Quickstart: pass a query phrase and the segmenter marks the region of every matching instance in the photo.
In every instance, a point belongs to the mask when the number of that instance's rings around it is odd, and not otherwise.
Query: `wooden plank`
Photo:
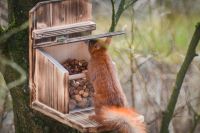
[[[56,110],[58,110],[58,106],[57,108],[58,102],[58,96],[57,98],[58,94],[58,89],[57,82],[53,82],[53,87],[54,91],[53,95],[54,99],[53,101],[53,105]],[[56,66],[53,66],[53,75],[57,75],[56,74]],[[54,76],[53,79],[54,80],[56,80],[56,76]]]
[[[68,73],[66,74],[65,75],[63,81],[65,81],[64,84],[64,88],[68,88],[66,89],[64,89],[64,100],[65,98],[64,103],[64,108],[65,112],[63,113],[69,113],[69,98],[70,100],[69,92],[69,88],[68,90],[69,86],[68,84],[69,78],[69,73]]]
[[[78,42],[76,43],[72,43],[68,45],[61,45],[49,47],[44,48],[45,51],[47,52],[59,62],[62,64],[68,59],[70,58],[74,58],[80,60],[84,60],[89,61],[90,57],[90,55],[88,49],[88,45],[85,44],[85,42]],[[74,52],[75,51],[77,52]]]
[[[34,81],[36,85],[36,88],[38,100],[37,100],[54,109],[56,109],[61,112],[64,113],[68,112],[68,107],[65,106],[68,105],[68,101],[69,97],[68,94],[65,93],[68,92],[67,83],[68,85],[68,71],[58,62],[48,54],[44,51],[39,49],[36,49],[36,60],[35,65],[36,65],[35,69]],[[55,95],[54,93],[55,91]]]
[[[36,12],[36,17],[34,20],[36,24],[36,29],[41,29],[47,27],[63,25],[69,24],[86,21],[91,20],[92,20],[92,11],[91,13],[92,8],[92,4],[90,0],[65,0],[63,1],[59,0],[55,0],[53,1],[47,1],[38,3],[37,5],[30,10],[30,13],[32,13]]]
[[[65,4],[64,6],[65,1],[61,2],[57,2],[53,4],[52,5],[52,26],[57,26],[66,24],[65,23]]]
[[[98,123],[89,119],[89,116],[93,114],[94,114],[94,109],[88,109],[90,110],[79,111],[81,112],[76,112],[68,114],[67,115],[67,119],[74,123],[77,123],[75,124],[79,125],[84,128],[96,128],[101,126],[102,125]]]
[[[91,31],[96,29],[96,25],[95,23],[91,21],[89,21],[85,22],[75,23],[70,25],[58,26],[47,28],[37,30],[33,30],[32,37],[35,39],[47,38],[49,37],[58,36],[62,35],[75,33],[87,31]]]
[[[40,43],[32,47],[37,48],[48,47],[58,45],[62,45],[72,43],[78,42],[91,40],[95,39],[108,37],[120,35],[125,34],[125,32],[121,31],[117,32],[111,32],[103,34],[94,35],[84,36],[71,38],[67,38],[62,41],[64,42],[52,42]]]
[[[71,24],[75,23],[80,22],[91,20],[92,20],[92,11],[91,13],[92,6],[91,2],[87,0],[69,0],[64,2],[65,8],[65,24]]]
[[[50,103],[49,105],[50,92],[50,88],[49,84],[52,82],[49,80],[49,75],[48,68],[49,70],[48,62],[49,62],[47,58],[39,51],[41,57],[40,60],[43,59],[43,65],[40,66],[40,71],[44,72],[43,73],[42,76],[44,76],[43,79],[44,80],[40,79],[44,82],[44,86],[41,88],[39,89],[42,89],[45,97],[42,100],[44,104],[49,106],[51,107]]]
[[[44,104],[40,102],[36,101],[32,103],[33,105],[34,106],[39,108],[43,110],[47,110],[45,111],[48,112],[52,113],[52,114],[57,116],[61,118],[65,118],[65,114],[62,113],[52,108],[51,108]]]
[[[64,105],[65,107],[64,103],[64,99],[65,101],[64,96],[64,88],[62,87],[65,82],[63,82],[63,79],[64,77],[58,70],[56,74],[58,75],[56,75],[57,79],[56,78],[57,82],[56,80],[58,87],[58,110],[62,110],[63,112],[64,109]]]
[[[51,25],[50,10],[50,4],[47,4],[40,6],[41,7],[36,10],[36,21],[35,19],[36,23],[36,29],[40,29],[50,27]]]
[[[29,12],[32,13],[34,12],[43,5],[56,2],[60,2],[64,0],[49,0],[47,1],[38,2]]]
[[[49,102],[50,107],[56,108],[51,104],[53,103],[52,90],[53,89],[52,82],[53,81],[52,78],[54,75],[52,75],[53,71],[53,67],[52,63],[48,60],[48,64],[47,69],[48,67],[47,72],[48,70],[48,76],[47,74],[48,78],[47,76],[48,81],[51,81],[49,82],[48,82],[48,86],[49,96],[49,100],[48,98]]]
[[[45,75],[46,77],[46,68],[44,67],[45,65],[45,59],[37,49],[36,52],[36,57],[35,66],[34,81],[36,88],[36,100],[38,101],[42,101],[40,102],[46,103],[45,94],[46,94],[45,91],[46,82],[45,79],[46,81]]]
[[[92,19],[92,5],[90,1],[88,0],[79,0],[79,5],[76,6],[80,8],[78,8],[78,13],[80,21],[87,21]]]
[[[85,78],[86,76],[86,74],[85,73],[81,73],[79,74],[69,75],[69,80],[80,79],[81,78]]]

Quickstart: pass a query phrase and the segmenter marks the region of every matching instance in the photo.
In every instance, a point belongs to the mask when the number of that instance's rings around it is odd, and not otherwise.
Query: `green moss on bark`
[[[13,101],[14,120],[15,122],[16,133],[78,133],[78,131],[60,123],[52,119],[47,117],[40,113],[31,109],[29,106],[29,92],[28,85],[27,81],[24,85],[13,88],[10,91]],[[28,74],[28,29],[27,29],[23,31],[22,31],[15,35],[14,35],[6,41],[4,45],[6,46],[3,52],[7,57],[13,60],[23,68]],[[31,8],[38,2],[43,0],[8,0],[9,4],[9,7],[12,7],[12,13],[8,13],[13,16],[11,17],[10,17],[12,25],[12,29],[14,27],[18,27],[22,24],[28,20],[28,13]],[[19,75],[11,70],[11,68],[7,68],[6,73],[4,73],[6,81],[9,82],[19,77]]]

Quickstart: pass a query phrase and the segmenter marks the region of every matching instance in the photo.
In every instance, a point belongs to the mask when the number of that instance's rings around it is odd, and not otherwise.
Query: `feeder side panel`
[[[68,98],[69,100],[68,93],[66,95],[66,92],[68,92],[68,74],[67,70],[65,71],[59,63],[43,51],[37,49],[36,52],[36,53],[35,74],[34,79],[36,87],[36,101],[38,101],[50,107],[63,113],[69,112],[68,111]]]

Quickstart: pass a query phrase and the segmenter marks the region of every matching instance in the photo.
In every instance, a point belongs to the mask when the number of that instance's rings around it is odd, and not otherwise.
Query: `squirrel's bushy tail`
[[[103,122],[104,122],[113,126],[117,128],[120,132],[121,133],[146,133],[146,128],[144,122],[144,118],[142,116],[132,109],[127,108],[111,107],[104,107],[102,110],[102,116]]]

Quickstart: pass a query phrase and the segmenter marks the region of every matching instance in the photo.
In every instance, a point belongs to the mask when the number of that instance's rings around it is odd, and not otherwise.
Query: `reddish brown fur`
[[[89,51],[91,55],[91,60],[89,61],[88,70],[88,75],[91,82],[92,83],[95,90],[94,102],[95,106],[95,115],[90,118],[94,119],[101,123],[108,128],[119,128],[120,132],[125,133],[129,133],[129,131],[124,128],[119,127],[115,127],[116,123],[114,122],[105,123],[105,121],[109,122],[105,116],[105,107],[107,111],[111,111],[115,113],[119,113],[119,115],[126,117],[126,116],[122,114],[129,114],[128,118],[129,117],[133,117],[136,115],[130,115],[132,114],[136,114],[135,111],[128,109],[127,99],[126,98],[119,81],[117,76],[116,69],[112,61],[112,60],[107,51],[107,48],[111,41],[111,38],[107,38],[105,42],[100,40],[96,41],[91,41],[89,45]],[[117,110],[116,112],[113,110]],[[142,122],[141,125],[143,125],[144,126]]]

